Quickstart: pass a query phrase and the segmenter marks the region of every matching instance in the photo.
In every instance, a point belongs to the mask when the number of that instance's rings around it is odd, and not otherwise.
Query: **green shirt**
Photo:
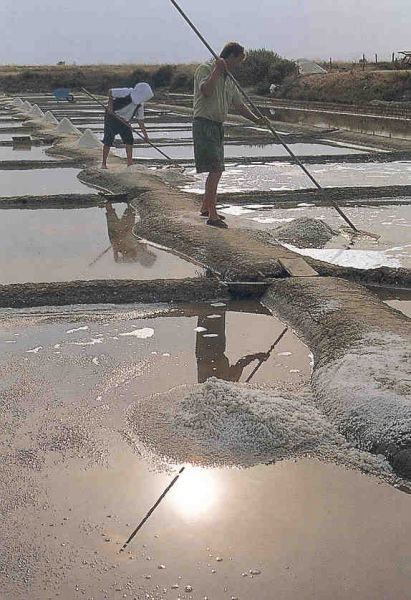
[[[214,91],[211,96],[207,97],[202,94],[201,89],[202,84],[208,80],[214,68],[214,62],[210,62],[200,65],[197,69],[194,76],[194,117],[200,117],[223,123],[226,119],[229,109],[232,104],[237,105],[242,104],[242,99],[241,95],[232,81],[228,77],[220,76],[218,80]]]

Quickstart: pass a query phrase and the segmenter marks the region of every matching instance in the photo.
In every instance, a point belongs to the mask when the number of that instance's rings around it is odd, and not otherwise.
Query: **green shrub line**
[[[172,91],[191,92],[193,87],[193,80],[196,64],[185,64],[179,65],[166,64],[162,65],[96,65],[74,66],[61,65],[38,67],[0,67],[0,91],[15,93],[46,91],[60,87],[68,87],[75,91],[85,86],[95,93],[107,93],[109,88],[127,85],[133,85],[139,81],[147,81],[156,89],[168,89]],[[267,93],[271,83],[279,84],[288,75],[296,71],[294,63],[280,57],[273,51],[262,49],[248,51],[247,57],[238,74],[241,83],[254,88],[259,93]]]
[[[338,64],[338,70],[323,74],[299,77],[295,62],[283,58],[271,50],[262,48],[248,50],[246,59],[236,74],[240,83],[250,91],[262,95],[268,95],[271,84],[277,85],[274,97],[287,99],[352,104],[359,104],[375,101],[397,102],[411,101],[411,71],[391,70],[360,71],[348,63]],[[88,65],[80,66],[60,65],[50,66],[20,66],[14,65],[0,66],[0,92],[13,93],[26,93],[51,91],[59,87],[66,87],[75,92],[84,87],[95,93],[106,94],[110,88],[134,84],[140,81],[148,81],[156,91],[165,91],[191,93],[193,88],[193,77],[198,64],[126,65]]]

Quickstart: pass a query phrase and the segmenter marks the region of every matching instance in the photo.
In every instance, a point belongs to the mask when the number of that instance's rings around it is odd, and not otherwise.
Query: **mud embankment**
[[[411,390],[409,383],[411,324],[409,319],[381,303],[378,298],[361,286],[333,278],[313,278],[301,280],[291,279],[274,282],[263,298],[263,304],[269,308],[278,316],[292,325],[308,343],[314,355],[315,364],[312,379],[312,386],[318,406],[348,439],[364,450],[384,454],[398,473],[407,478],[411,478]]]

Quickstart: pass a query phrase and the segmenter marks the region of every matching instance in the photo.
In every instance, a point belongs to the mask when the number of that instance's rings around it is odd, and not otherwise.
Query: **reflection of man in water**
[[[269,355],[263,352],[247,355],[241,358],[234,364],[230,366],[228,358],[225,355],[226,346],[225,323],[225,310],[217,309],[214,314],[215,318],[210,318],[206,315],[199,315],[198,320],[198,327],[206,329],[208,331],[198,331],[196,338],[196,352],[198,375],[198,383],[205,382],[208,378],[213,377],[229,381],[239,381],[245,367],[255,360],[267,360]]]
[[[121,218],[119,218],[111,203],[105,203],[108,234],[112,246],[115,262],[138,262],[145,267],[150,268],[157,259],[157,255],[150,250],[147,244],[141,242],[134,236],[133,231],[136,217],[135,210],[128,204]]]

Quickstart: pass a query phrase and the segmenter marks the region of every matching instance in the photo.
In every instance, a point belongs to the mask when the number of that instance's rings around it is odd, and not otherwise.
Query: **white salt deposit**
[[[43,111],[40,108],[37,104],[34,104],[31,109],[29,113],[29,115],[35,118],[42,118],[44,115]]]
[[[367,269],[377,268],[382,266],[401,267],[401,262],[395,258],[387,256],[387,253],[383,251],[363,250],[352,249],[348,250],[342,249],[327,249],[305,248],[299,248],[290,244],[282,243],[282,245],[291,250],[302,255],[309,256],[316,259],[338,265],[356,268]]]
[[[133,331],[124,333],[120,333],[119,335],[124,337],[129,336],[136,337],[141,339],[145,339],[150,338],[154,335],[154,329],[150,328],[141,328],[143,329],[138,329]]]
[[[23,105],[24,103],[22,99],[18,97],[16,97],[15,99],[14,97],[12,104],[15,106],[19,107]]]
[[[59,122],[58,121],[51,111],[47,111],[44,115],[43,120],[48,123],[58,125]]]
[[[409,383],[409,366],[411,362],[409,338],[380,331],[376,331],[366,335],[356,343],[351,345],[344,355],[314,370],[312,381],[318,404],[340,431],[362,448],[367,450],[391,446],[411,447],[411,397]]]
[[[81,135],[81,133],[72,123],[68,118],[64,117],[60,122],[56,128],[56,131],[60,133],[65,133],[70,134]]]
[[[80,138],[76,143],[77,146],[86,149],[94,149],[102,147],[102,143],[97,137],[90,129],[86,129]]]
[[[36,354],[43,348],[40,346],[26,351],[28,352],[26,353],[31,353]]]
[[[24,101],[23,105],[22,106],[26,111],[30,111],[32,107],[32,106],[29,101]]]
[[[222,212],[229,215],[240,216],[254,211],[251,210],[241,206],[227,206],[229,207],[222,208],[221,211]]]
[[[80,327],[68,330],[67,331],[66,333],[69,334],[71,334],[75,332],[88,330],[90,328],[87,326],[82,326]]]
[[[72,345],[83,346],[90,346],[98,344],[103,343],[103,340],[99,338],[93,338],[89,341],[85,342],[72,342]]]
[[[185,463],[203,465],[225,465],[250,466],[257,464],[309,456],[338,463],[383,477],[393,483],[397,481],[390,466],[383,457],[356,450],[338,431],[313,404],[309,394],[292,395],[288,392],[271,389],[258,389],[242,384],[230,383],[213,378],[202,384],[179,387],[162,394],[143,399],[131,406],[127,412],[129,438],[139,451],[175,463]]]

